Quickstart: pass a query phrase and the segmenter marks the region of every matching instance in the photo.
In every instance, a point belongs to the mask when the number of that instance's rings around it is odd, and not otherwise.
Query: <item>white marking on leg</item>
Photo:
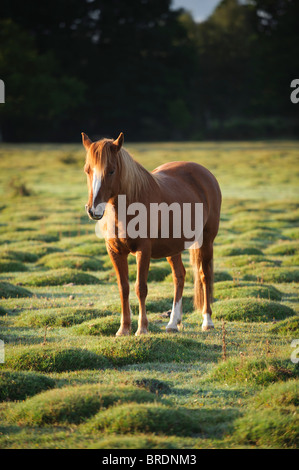
[[[202,327],[202,331],[206,331],[214,328],[214,325],[211,318],[211,314],[210,313],[206,313],[204,314],[203,315],[203,320]]]
[[[182,297],[177,303],[173,302],[173,305],[171,313],[169,322],[167,326],[166,325],[166,330],[178,330],[177,325],[181,323],[182,317]]]

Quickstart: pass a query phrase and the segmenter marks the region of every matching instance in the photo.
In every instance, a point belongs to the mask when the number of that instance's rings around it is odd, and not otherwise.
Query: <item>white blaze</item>
[[[101,175],[99,172],[97,175],[96,170],[94,170],[93,175],[93,181],[92,185],[93,191],[93,209],[94,207],[94,203],[97,195],[100,189],[101,185]]]
[[[102,215],[104,211],[103,203],[98,204],[95,208],[95,201],[99,191],[101,187],[102,177],[100,172],[97,173],[95,168],[93,174],[93,181],[92,185],[93,191],[93,199],[92,210],[93,208],[95,214],[98,215]]]

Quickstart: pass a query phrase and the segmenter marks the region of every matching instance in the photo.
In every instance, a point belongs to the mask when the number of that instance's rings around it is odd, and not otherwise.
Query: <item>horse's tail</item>
[[[203,273],[202,268],[202,255],[200,249],[190,249],[190,262],[193,267],[194,277],[194,307],[202,311],[204,303],[204,296],[203,285],[201,277]],[[210,295],[210,301],[213,302],[213,259],[211,259],[209,265],[210,276],[209,277],[209,284],[208,288]]]

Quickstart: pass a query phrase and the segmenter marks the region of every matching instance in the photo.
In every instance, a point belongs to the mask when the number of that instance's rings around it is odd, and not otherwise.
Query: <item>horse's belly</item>
[[[184,244],[184,240],[180,239],[158,239],[153,241],[152,240],[151,253],[151,258],[157,259],[164,258],[171,256],[173,256],[182,252],[185,248]]]

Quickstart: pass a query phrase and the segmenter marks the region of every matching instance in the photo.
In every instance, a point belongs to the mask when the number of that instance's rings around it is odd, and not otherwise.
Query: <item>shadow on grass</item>
[[[41,348],[44,340],[44,336],[45,330],[40,329],[40,335],[36,336],[24,333],[24,332],[29,331],[33,331],[28,327],[9,327],[9,331],[1,327],[1,338],[6,345],[11,344],[17,345],[21,344],[25,346],[36,345],[40,344]],[[47,338],[47,343],[55,343],[59,340],[58,335],[56,338],[52,336],[51,338]]]

